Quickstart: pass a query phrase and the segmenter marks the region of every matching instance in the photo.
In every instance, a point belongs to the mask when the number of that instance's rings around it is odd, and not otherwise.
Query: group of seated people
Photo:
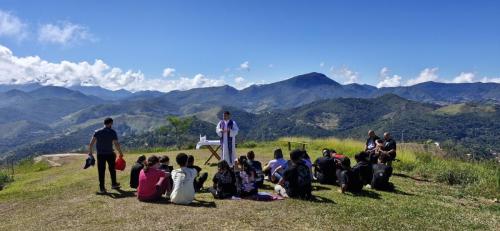
[[[323,149],[323,156],[317,159],[314,164],[314,176],[320,184],[332,184],[340,186],[340,191],[343,193],[347,191],[354,192],[360,192],[364,185],[369,185],[370,188],[389,191],[393,190],[394,186],[389,180],[392,174],[392,162],[396,157],[396,142],[391,138],[389,133],[385,132],[383,140],[377,137],[373,131],[369,131],[369,137],[366,143],[365,150],[355,155],[356,164],[352,168],[350,159],[346,156],[335,152],[335,150]]]
[[[255,155],[254,151],[249,151],[246,156],[240,156],[235,162],[233,168],[224,159],[217,164],[218,171],[213,178],[213,186],[207,189],[216,199],[241,198],[258,198],[258,189],[263,186],[265,178],[275,184],[274,190],[279,196],[303,199],[311,199],[312,183],[315,179],[321,184],[330,184],[340,186],[339,192],[360,192],[365,184],[374,189],[383,190],[392,190],[394,186],[388,181],[392,174],[391,162],[396,158],[396,142],[391,138],[389,133],[385,133],[383,140],[378,138],[373,131],[369,131],[369,136],[367,140],[365,150],[355,155],[356,163],[352,168],[349,157],[327,148],[323,149],[322,156],[312,163],[311,159],[305,150],[294,150],[289,153],[290,160],[285,160],[281,149],[275,149],[274,158],[263,167],[261,163],[255,160]],[[169,197],[171,202],[177,204],[190,204],[194,199],[195,192],[200,191],[208,177],[208,172],[201,173],[202,169],[194,164],[194,156],[181,153],[176,156],[176,161],[180,168],[176,169],[169,165],[169,160],[168,156],[159,157],[154,155],[147,158],[141,155],[131,170],[130,187],[137,189],[137,196],[140,201],[155,201],[160,199],[164,196]]]
[[[170,202],[177,204],[188,204],[193,201],[195,192],[199,191],[208,177],[208,172],[201,173],[202,169],[198,166],[194,165],[194,156],[181,153],[176,156],[176,161],[180,168],[176,169],[169,165],[169,156],[164,156],[160,157],[153,155],[146,159],[144,155],[140,156],[137,161],[132,167],[130,177],[130,187],[137,189],[137,198],[141,201],[156,201],[161,199],[165,195],[170,198]]]

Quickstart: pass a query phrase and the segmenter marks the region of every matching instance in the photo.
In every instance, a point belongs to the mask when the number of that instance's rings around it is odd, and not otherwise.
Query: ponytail
[[[150,168],[158,163],[159,163],[159,158],[157,156],[153,155],[148,158],[146,163],[143,169],[143,170],[146,174]]]

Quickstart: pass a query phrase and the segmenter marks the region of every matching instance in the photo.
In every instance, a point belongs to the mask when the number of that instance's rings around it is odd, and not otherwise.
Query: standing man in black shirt
[[[114,145],[120,156],[123,157],[120,145],[118,142],[117,134],[112,128],[113,122],[113,118],[106,118],[104,121],[104,127],[98,130],[96,130],[89,145],[89,154],[92,155],[94,145],[96,145],[97,155],[97,160],[99,180],[99,193],[106,193],[105,182],[105,176],[106,164],[107,162],[110,174],[112,183],[112,189],[120,189],[120,184],[116,180],[116,174],[115,163],[116,155],[114,151],[113,146]]]

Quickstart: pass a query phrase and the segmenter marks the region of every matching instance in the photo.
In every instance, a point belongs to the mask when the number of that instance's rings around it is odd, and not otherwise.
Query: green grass
[[[383,192],[367,189],[360,195],[337,193],[338,187],[314,184],[314,195],[324,202],[315,202],[290,199],[272,202],[214,200],[209,193],[196,194],[197,201],[191,206],[178,206],[166,203],[155,204],[138,202],[128,187],[129,171],[131,165],[140,153],[125,155],[128,165],[126,170],[117,174],[124,188],[123,194],[115,191],[106,196],[96,195],[97,185],[97,172],[95,168],[86,170],[80,169],[85,157],[73,157],[73,161],[65,161],[62,167],[49,167],[45,164],[26,161],[16,168],[15,180],[0,192],[0,230],[104,230],[133,229],[150,230],[167,229],[212,230],[216,229],[263,230],[269,229],[286,230],[488,230],[497,230],[500,225],[500,205],[490,200],[498,197],[498,166],[486,163],[467,163],[456,160],[447,160],[424,153],[418,153],[414,150],[401,148],[398,153],[399,162],[395,163],[395,172],[401,175],[390,178],[397,188],[396,192]],[[323,146],[333,148],[342,153],[352,156],[363,148],[363,143],[354,140],[291,138],[285,138],[277,141],[263,143],[253,142],[251,146],[260,161],[265,162],[272,158],[272,150],[276,147],[286,148],[286,140],[308,142],[308,153],[314,158],[318,157]],[[208,157],[208,150],[183,150],[196,156],[196,162],[212,177],[216,170],[215,166],[201,166]],[[249,149],[243,143],[238,150],[239,154],[246,153]],[[159,154],[167,154],[173,159],[177,151],[167,151]],[[266,183],[267,192],[273,186]]]

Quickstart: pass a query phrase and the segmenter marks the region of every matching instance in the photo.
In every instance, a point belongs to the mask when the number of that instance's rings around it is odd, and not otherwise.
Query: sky
[[[500,82],[500,1],[430,1],[426,0],[410,1],[292,1],[270,0],[238,1],[234,0],[192,1],[44,1],[0,0],[0,84],[17,84],[37,82],[47,85],[65,86],[76,85],[100,86],[108,89],[147,90],[171,91],[228,84],[239,89],[255,84],[271,83],[309,72],[320,72],[343,84],[356,83],[385,87],[412,85],[427,81],[452,82]]]

